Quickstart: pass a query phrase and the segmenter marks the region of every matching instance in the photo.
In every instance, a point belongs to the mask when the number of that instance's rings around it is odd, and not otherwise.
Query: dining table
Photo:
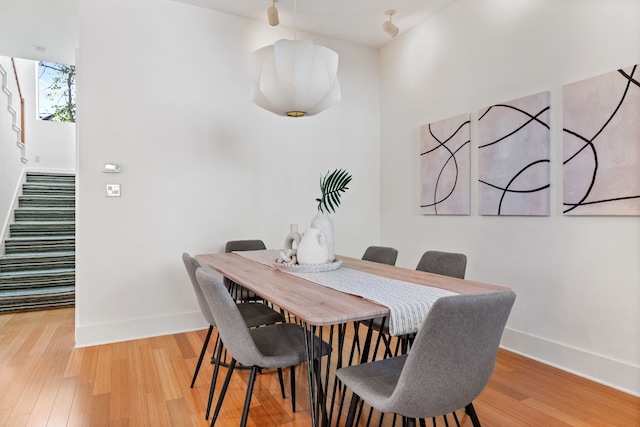
[[[311,420],[313,426],[330,424],[331,417],[326,410],[326,400],[328,385],[330,360],[326,362],[325,385],[323,390],[321,367],[315,367],[312,340],[313,335],[323,335],[323,326],[332,328],[328,336],[333,337],[333,327],[338,326],[338,335],[344,336],[345,326],[353,322],[368,322],[371,326],[372,319],[390,317],[391,311],[389,307],[366,297],[344,292],[283,270],[276,263],[277,251],[267,251],[260,254],[264,260],[273,258],[272,262],[262,262],[240,252],[200,254],[195,256],[202,266],[216,271],[294,317],[305,329],[308,335],[306,351]],[[501,286],[445,276],[338,255],[336,259],[340,264],[340,268],[360,274],[374,281],[396,281],[426,287],[447,294],[471,294],[495,292],[508,289]],[[370,326],[361,360],[366,360],[371,334]],[[331,340],[330,345],[342,345],[341,341],[336,339],[336,344]],[[343,362],[339,358],[338,367]]]

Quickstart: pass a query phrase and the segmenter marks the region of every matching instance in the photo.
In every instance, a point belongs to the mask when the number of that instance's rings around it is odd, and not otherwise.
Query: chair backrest
[[[217,326],[216,325],[213,315],[197,281],[196,276],[196,269],[201,268],[201,264],[187,253],[183,253],[182,258],[188,274],[196,295],[200,310],[203,316],[208,323],[213,326]]]
[[[427,251],[422,256],[416,268],[416,270],[457,278],[464,279],[466,270],[467,258],[465,254],[436,251]]]
[[[236,251],[263,250],[267,248],[262,240],[233,240],[227,242],[225,246],[225,253],[228,253]],[[224,276],[223,282],[227,289],[232,289],[235,285],[233,281]]]
[[[262,355],[256,346],[245,321],[236,304],[220,279],[199,267],[196,272],[196,278],[215,320],[222,341],[232,356],[240,363],[247,366],[261,365]]]
[[[266,249],[265,243],[261,240],[236,240],[232,241],[228,241],[225,246],[225,252],[227,253],[235,251],[261,250]]]
[[[452,412],[469,404],[477,397],[487,384],[494,368],[501,336],[516,296],[513,291],[501,291],[483,294],[459,295],[440,298],[434,303],[414,341],[395,389],[388,402],[395,412],[406,416],[418,418],[427,418]]]
[[[398,253],[397,249],[391,247],[373,246],[369,246],[365,251],[361,259],[365,260],[385,264],[391,265],[395,265],[397,259]]]

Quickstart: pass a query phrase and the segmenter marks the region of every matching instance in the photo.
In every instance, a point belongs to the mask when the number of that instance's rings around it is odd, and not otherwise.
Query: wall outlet
[[[107,184],[106,187],[106,196],[109,197],[120,197],[121,193],[120,192],[120,184]]]

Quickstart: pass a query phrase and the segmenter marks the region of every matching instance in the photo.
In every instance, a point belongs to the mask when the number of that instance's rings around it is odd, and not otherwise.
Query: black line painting
[[[470,125],[469,114],[465,114],[422,126],[420,130],[421,213],[428,215],[470,215]]]
[[[640,215],[640,70],[635,65],[630,67],[564,86],[563,91],[563,210],[566,215]]]
[[[550,134],[549,119],[550,101],[548,91],[504,103],[494,105],[478,111],[478,150],[479,198],[478,207],[480,215],[521,215],[542,216],[549,215],[549,194],[550,188],[549,161],[549,142]]]

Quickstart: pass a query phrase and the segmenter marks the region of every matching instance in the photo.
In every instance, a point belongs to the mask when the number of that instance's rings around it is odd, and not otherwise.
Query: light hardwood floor
[[[212,367],[210,363],[204,364],[195,388],[188,387],[205,332],[201,331],[78,349],[74,348],[74,309],[59,309],[47,311],[0,315],[0,426],[205,426],[204,413]],[[496,368],[488,386],[474,404],[484,427],[539,426],[640,426],[640,399],[505,351],[500,351]],[[276,374],[266,371],[258,377],[250,413],[249,426],[310,426],[306,388],[306,371],[300,366],[297,372],[297,413],[291,413],[287,375],[287,399],[281,398]],[[248,374],[242,371],[234,375],[219,421],[218,426],[238,426]],[[466,416],[459,414],[464,426],[472,425]],[[385,416],[383,425],[391,425],[391,416]]]

